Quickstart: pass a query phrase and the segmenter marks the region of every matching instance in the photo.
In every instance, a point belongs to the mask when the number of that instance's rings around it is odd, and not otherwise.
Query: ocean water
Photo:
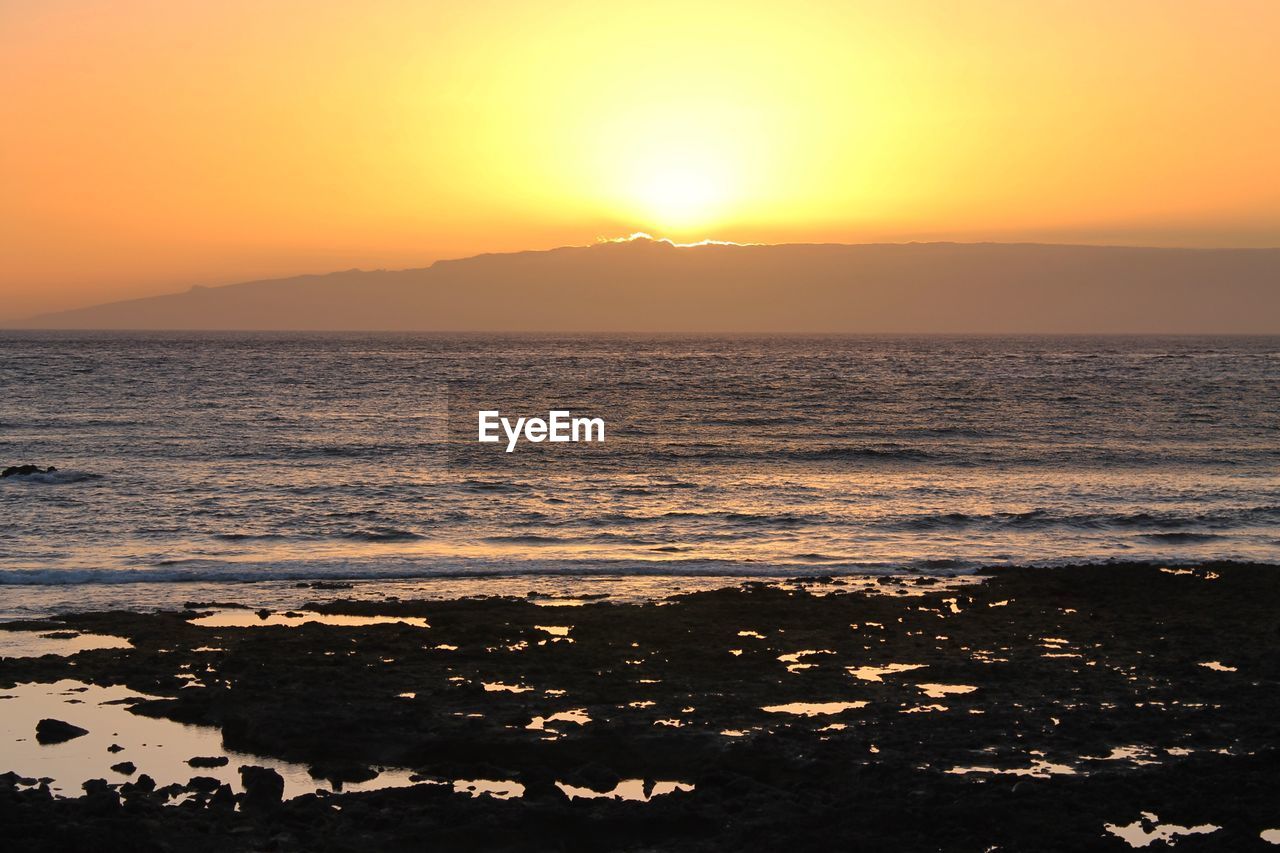
[[[52,588],[110,588],[126,604],[131,584],[465,577],[785,576],[909,570],[963,572],[987,565],[1143,560],[1182,562],[1216,559],[1280,562],[1280,338],[980,337],[751,338],[0,332],[0,465],[56,465],[56,474],[0,479],[0,581],[11,601]],[[606,420],[604,444],[480,444],[474,439],[479,408],[530,417],[557,408]]]

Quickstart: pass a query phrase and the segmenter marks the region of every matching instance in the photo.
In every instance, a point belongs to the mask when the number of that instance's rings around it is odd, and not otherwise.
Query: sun
[[[637,176],[636,197],[644,215],[659,225],[669,228],[684,228],[704,224],[715,217],[725,193],[718,184],[712,172],[695,164],[677,163],[657,167],[648,173]]]
[[[742,220],[747,203],[758,198],[761,175],[768,172],[755,126],[738,113],[737,107],[718,99],[678,96],[669,92],[645,102],[626,102],[626,108],[598,118],[585,138],[591,140],[575,168],[587,176],[593,193],[612,218],[630,224],[633,228],[681,239],[700,239]]]
[[[730,206],[733,187],[725,159],[708,146],[686,146],[676,150],[669,149],[652,152],[648,156],[636,158],[631,162],[629,193],[636,216],[662,231],[682,231],[712,225],[724,217]]]

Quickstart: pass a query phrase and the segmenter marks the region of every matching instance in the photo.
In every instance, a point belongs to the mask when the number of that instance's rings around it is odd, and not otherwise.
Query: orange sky
[[[1280,3],[1273,0],[966,0],[962,2],[599,2],[228,0],[186,4],[163,0],[0,2],[0,317],[251,278],[333,269],[420,266],[440,257],[591,242],[640,230],[688,241],[708,237],[758,242],[978,239],[1231,246],[1280,246]]]

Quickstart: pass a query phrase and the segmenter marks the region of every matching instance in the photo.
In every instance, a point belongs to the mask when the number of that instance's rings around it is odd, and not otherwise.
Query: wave
[[[531,535],[503,535],[484,537],[483,541],[502,544],[541,545],[554,545],[567,544],[573,540],[567,538],[529,534]]]
[[[508,577],[709,577],[754,579],[812,577],[817,568],[824,576],[961,574],[972,575],[986,568],[1022,566],[1030,569],[1072,565],[1118,565],[1132,563],[1172,566],[1203,565],[1204,559],[1150,552],[1121,559],[1092,560],[1070,555],[1053,559],[1027,559],[1019,558],[976,560],[925,558],[902,561],[852,561],[816,554],[799,554],[790,561],[746,561],[661,557],[650,559],[543,559],[509,560],[486,558],[398,558],[276,561],[260,563],[192,559],[172,561],[165,565],[127,569],[0,569],[0,587],[204,583],[257,583],[343,580],[357,582]],[[675,553],[668,548],[652,550]]]
[[[1161,542],[1189,544],[1205,542],[1223,539],[1228,537],[1218,534],[1187,532],[1144,533],[1143,538],[1154,541]]]
[[[800,461],[846,460],[921,461],[929,461],[939,459],[938,454],[918,448],[895,446],[878,447],[866,446],[835,446],[830,447],[801,450],[790,450],[779,454],[782,458]]]
[[[524,483],[501,481],[466,479],[459,484],[461,488],[477,492],[499,492],[510,493],[530,491],[532,487]]]
[[[810,560],[792,564],[776,562],[763,563],[711,559],[656,557],[652,559],[516,560],[473,558],[397,558],[278,561],[259,563],[191,559],[170,561],[167,565],[122,569],[0,569],[0,586],[37,585],[115,585],[145,583],[226,582],[230,583],[320,580],[377,581],[446,578],[559,576],[576,577],[643,576],[677,576],[766,578],[811,575],[815,567]],[[910,564],[875,562],[822,565],[824,574],[893,574],[914,568]]]
[[[1067,528],[1079,530],[1139,530],[1143,528],[1155,528],[1162,531],[1177,531],[1182,528],[1205,527],[1216,529],[1231,529],[1280,521],[1280,506],[1267,505],[1252,507],[1224,509],[1200,513],[1152,512],[1120,513],[1072,513],[1058,514],[1046,509],[1037,509],[1021,512],[1005,512],[985,514],[970,514],[957,512],[892,519],[883,522],[887,528],[912,531],[929,531],[979,527],[990,528],[1010,527],[1031,528]],[[1216,534],[1185,531],[1179,535],[1212,537]]]
[[[658,462],[718,461],[769,462],[802,462],[847,461],[880,462],[938,462],[944,459],[941,453],[916,447],[888,444],[880,446],[862,445],[844,445],[809,447],[747,447],[718,445],[683,445],[677,448],[663,448],[650,454]],[[951,465],[968,465],[972,460],[957,455],[948,460]]]
[[[341,532],[341,538],[372,542],[385,542],[406,541],[420,539],[420,535],[411,531],[390,527],[374,527]]]
[[[69,484],[102,479],[102,475],[83,471],[59,469],[51,472],[41,472],[23,475],[14,475],[0,479],[0,483],[59,485]]]

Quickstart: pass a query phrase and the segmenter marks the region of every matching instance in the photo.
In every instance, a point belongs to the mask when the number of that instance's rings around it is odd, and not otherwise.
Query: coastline
[[[953,584],[926,575],[859,586],[834,578],[740,585],[655,600],[566,599],[494,598],[346,600],[338,589],[292,616],[195,601],[184,611],[80,613],[0,628],[122,636],[132,647],[0,661],[0,693],[71,678],[86,685],[122,685],[148,698],[125,702],[135,716],[175,721],[220,733],[224,749],[308,768],[320,790],[278,802],[254,782],[200,780],[201,770],[144,791],[145,760],[128,776],[104,770],[80,798],[59,798],[39,782],[0,781],[0,812],[23,850],[113,838],[164,848],[372,849],[429,837],[442,849],[516,849],[534,832],[565,849],[750,849],[855,847],[929,849],[1128,849],[1121,830],[1157,834],[1169,827],[1218,828],[1175,837],[1188,849],[1247,849],[1280,824],[1271,794],[1280,780],[1280,671],[1274,613],[1280,602],[1280,566],[1206,563],[1194,568],[1122,564],[984,571],[982,583]],[[335,621],[401,620],[370,624],[320,624],[309,613]],[[503,784],[490,795],[461,783]]]

